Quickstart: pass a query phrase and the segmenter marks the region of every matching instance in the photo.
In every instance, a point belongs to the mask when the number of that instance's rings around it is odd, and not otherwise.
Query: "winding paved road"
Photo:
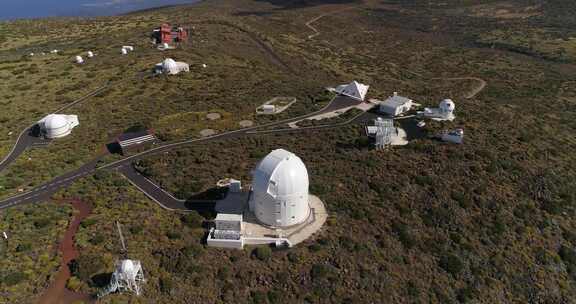
[[[0,201],[0,210],[23,204],[39,202],[49,199],[52,194],[76,180],[90,175],[99,170],[114,169],[125,175],[133,184],[166,209],[183,210],[201,210],[205,207],[214,206],[212,202],[204,202],[205,206],[196,201],[191,202],[179,201],[164,191],[147,179],[134,174],[135,171],[129,168],[133,162],[148,156],[171,151],[177,148],[193,144],[210,142],[208,141],[231,139],[244,136],[257,135],[262,134],[253,131],[264,128],[283,125],[309,117],[346,108],[361,102],[344,96],[336,96],[321,110],[294,118],[252,127],[240,129],[203,138],[191,139],[162,145],[102,166],[96,167],[103,154],[83,166],[56,178],[25,193],[19,194]],[[281,133],[330,128],[338,127],[358,121],[363,115],[343,123],[332,125],[325,125],[294,129],[264,130],[263,133]]]

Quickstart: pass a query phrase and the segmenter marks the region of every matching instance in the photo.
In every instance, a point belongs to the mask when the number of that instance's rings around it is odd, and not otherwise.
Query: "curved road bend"
[[[127,164],[118,166],[114,169],[122,174],[128,181],[155,202],[165,209],[171,211],[190,211],[194,210],[200,212],[214,210],[216,202],[207,200],[181,200],[176,198],[167,192],[147,178],[139,173],[133,166],[131,162]]]
[[[28,192],[13,196],[1,201],[0,202],[0,210],[22,204],[48,200],[50,196],[61,188],[70,184],[75,180],[93,174],[96,170],[105,169],[112,169],[122,167],[142,158],[146,156],[173,150],[178,147],[190,144],[221,139],[229,139],[249,135],[254,135],[259,133],[249,133],[260,128],[286,124],[290,122],[300,120],[309,117],[349,107],[360,102],[350,98],[341,96],[336,96],[331,102],[322,109],[318,111],[297,117],[277,122],[237,130],[219,134],[204,138],[192,139],[160,146],[108,164],[97,168],[96,166],[102,155],[77,169],[56,178],[51,181],[33,189]],[[161,193],[146,192],[145,189],[152,189],[150,185],[146,185],[144,181],[136,178],[137,183],[132,180],[133,184],[138,187],[140,183],[147,186],[141,188],[147,195],[154,194],[153,199],[162,197],[161,202],[173,202],[165,206],[170,208],[171,204],[179,205],[172,199],[164,198]],[[334,127],[338,127],[353,122],[354,119],[347,122],[336,125],[309,127],[303,130],[323,129],[329,126]],[[268,130],[269,133],[294,132],[301,129],[281,129],[279,130]],[[193,209],[191,206],[185,208]]]
[[[50,142],[33,136],[29,134],[31,129],[37,123],[34,123],[23,130],[19,135],[11,150],[0,162],[0,172],[6,168],[28,148],[37,144],[44,144]],[[132,78],[127,78],[114,83],[108,82],[85,95],[61,107],[50,114],[57,114],[96,95],[111,87],[113,85],[117,85],[131,79]],[[145,77],[146,72],[140,72],[133,78],[142,79]]]
[[[30,135],[30,128],[26,128],[19,136],[15,144],[12,149],[4,159],[0,163],[0,172],[4,170],[7,167],[23,153],[27,149],[35,145],[41,145],[46,144],[50,141]]]

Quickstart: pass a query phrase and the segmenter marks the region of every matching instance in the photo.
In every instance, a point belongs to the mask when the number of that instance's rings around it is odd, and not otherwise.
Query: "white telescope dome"
[[[455,110],[455,103],[450,99],[445,99],[440,103],[439,107],[442,111],[449,112],[451,112]]]
[[[78,64],[80,64],[84,62],[83,58],[80,56],[76,56],[75,59]]]
[[[310,210],[308,202],[309,176],[306,167],[300,158],[294,154],[282,149],[277,149],[268,154],[258,165],[253,172],[253,191],[250,204],[258,220],[264,224],[275,227],[285,227],[301,223],[309,216]]]
[[[171,72],[178,71],[179,69],[177,64],[173,59],[169,58],[168,58],[164,60],[162,64],[163,70],[167,72]]]
[[[73,128],[79,125],[78,119],[76,115],[51,114],[39,121],[40,127],[47,138],[58,138],[66,136],[70,134]]]

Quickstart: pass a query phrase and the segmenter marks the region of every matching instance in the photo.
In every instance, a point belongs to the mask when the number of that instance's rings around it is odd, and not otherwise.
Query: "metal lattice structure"
[[[124,259],[116,261],[115,265],[115,269],[111,277],[109,285],[107,286],[98,293],[99,298],[103,297],[111,293],[118,292],[128,292],[135,293],[138,297],[142,291],[142,285],[146,282],[140,260],[133,260],[125,258]],[[127,251],[124,238],[121,229],[119,222],[116,222],[123,255],[127,255]]]
[[[375,136],[375,149],[381,149],[391,144],[392,138],[392,133],[394,130],[393,119],[385,119],[379,118],[375,120],[376,133]]]

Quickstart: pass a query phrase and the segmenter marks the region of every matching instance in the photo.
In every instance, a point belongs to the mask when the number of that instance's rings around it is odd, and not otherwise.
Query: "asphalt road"
[[[216,203],[216,201],[202,200],[181,200],[176,198],[169,193],[165,191],[160,187],[144,176],[137,172],[131,163],[115,167],[115,170],[122,174],[128,181],[155,202],[165,209],[172,211],[192,211],[192,210],[200,212],[213,210]]]
[[[27,149],[34,146],[39,146],[44,145],[49,143],[49,140],[44,140],[44,139],[32,136],[29,133],[30,129],[28,127],[20,134],[15,144],[10,152],[5,157],[0,163],[0,172],[2,171],[7,167],[23,153]]]
[[[97,170],[96,166],[101,157],[99,157],[73,171],[60,176],[27,192],[13,196],[1,202],[0,203],[0,210],[28,203],[33,203],[48,200],[52,194],[74,182],[77,179],[91,175]]]
[[[321,110],[297,117],[277,122],[227,132],[208,137],[188,140],[162,145],[102,166],[97,167],[98,161],[103,157],[100,156],[79,168],[54,179],[25,193],[19,194],[0,201],[0,210],[18,205],[48,200],[52,194],[69,185],[77,179],[91,175],[97,170],[114,169],[126,176],[130,182],[163,207],[167,209],[182,210],[205,210],[205,208],[213,208],[214,202],[186,201],[188,202],[179,201],[142,176],[131,169],[133,162],[148,156],[164,152],[168,152],[180,147],[193,144],[204,143],[216,140],[226,140],[244,136],[251,136],[263,134],[252,132],[259,129],[285,125],[291,122],[301,120],[313,116],[346,108],[361,103],[350,98],[342,96],[337,96]],[[316,130],[338,127],[363,121],[365,116],[370,116],[370,113],[365,113],[343,123],[338,124],[292,129],[267,130],[263,133],[280,133]]]

